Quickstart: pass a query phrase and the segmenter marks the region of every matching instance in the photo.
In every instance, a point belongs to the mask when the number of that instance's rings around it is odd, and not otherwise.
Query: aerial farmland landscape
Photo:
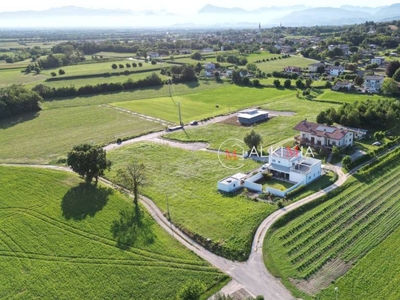
[[[39,0],[34,3],[6,3],[0,10],[0,299],[65,299],[290,300],[294,299],[347,300],[399,300],[400,294],[400,3],[388,0],[373,4],[355,1],[350,5],[345,1],[324,5],[313,1],[273,3],[255,0],[244,3],[236,1],[161,2],[131,4],[121,1],[63,1],[59,3]]]

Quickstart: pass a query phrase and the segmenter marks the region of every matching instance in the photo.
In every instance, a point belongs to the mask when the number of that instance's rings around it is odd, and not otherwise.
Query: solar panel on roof
[[[333,133],[336,129],[331,127],[321,126],[319,126],[315,129],[318,131],[326,132],[329,133]]]

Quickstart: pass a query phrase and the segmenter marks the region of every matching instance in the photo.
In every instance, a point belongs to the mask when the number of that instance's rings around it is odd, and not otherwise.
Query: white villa
[[[383,64],[385,61],[385,57],[375,57],[371,59],[371,64],[375,63],[379,65]]]
[[[345,70],[345,68],[341,66],[330,66],[326,68],[325,67],[326,73],[327,71],[330,75],[334,76],[338,76],[342,74]]]
[[[336,127],[323,125],[316,123],[308,122],[307,120],[303,120],[292,129],[299,131],[300,133],[299,137],[298,137],[300,144],[304,144],[308,146],[318,146],[333,147],[331,146],[345,147],[353,145],[353,132],[343,127],[340,128]]]
[[[264,166],[276,177],[284,179],[297,184],[300,183],[306,185],[313,181],[321,176],[321,161],[310,157],[303,157],[301,150],[296,150],[289,148],[280,147],[269,155],[269,159],[268,164]]]
[[[372,92],[376,92],[380,91],[382,85],[384,80],[384,76],[374,75],[372,76],[367,76],[365,77],[364,86],[367,91]]]
[[[268,162],[259,169],[258,172],[248,175],[241,173],[236,174],[218,181],[217,186],[218,190],[225,192],[233,192],[241,188],[247,188],[250,190],[260,193],[270,193],[280,197],[285,197],[287,193],[295,189],[301,185],[306,185],[319,178],[322,174],[322,166],[320,160],[303,156],[302,151],[281,147],[271,153],[268,158]],[[292,183],[294,185],[284,191],[278,190],[268,186],[263,190],[262,184],[256,183],[264,177],[263,172],[266,171],[271,172],[276,179]]]

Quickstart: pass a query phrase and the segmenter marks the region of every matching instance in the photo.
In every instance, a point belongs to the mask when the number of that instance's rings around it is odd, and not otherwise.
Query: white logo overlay
[[[247,147],[244,142],[240,140],[235,138],[231,138],[224,141],[220,146],[218,150],[218,158],[222,166],[229,169],[241,169],[244,165],[244,159],[246,154],[245,150]]]
[[[254,158],[258,157],[259,158],[268,159],[269,155],[263,155],[263,150],[261,146],[261,151],[259,151],[254,147],[248,151],[244,150],[248,148],[244,142],[235,138],[231,138],[224,141],[220,146],[218,150],[218,158],[222,166],[228,169],[241,169],[244,165],[244,159],[248,157]],[[285,155],[296,156],[300,155],[304,157],[315,157],[311,146],[306,149],[297,146],[297,148],[293,149],[289,147],[280,147],[275,149],[271,146],[267,154],[275,154],[275,156],[277,152],[280,157],[284,157]]]

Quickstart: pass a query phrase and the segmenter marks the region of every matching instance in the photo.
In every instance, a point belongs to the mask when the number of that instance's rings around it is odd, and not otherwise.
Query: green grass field
[[[328,90],[324,90],[321,94],[316,97],[317,100],[324,101],[330,101],[345,102],[352,103],[358,101],[364,101],[368,99],[374,100],[383,99],[381,100],[388,99],[398,99],[394,97],[393,97],[375,94],[370,95],[351,93],[339,92]]]
[[[9,86],[7,85],[16,84],[23,84],[32,83],[33,86],[49,77],[47,76],[42,74],[38,74],[34,73],[26,74],[21,72],[21,69],[0,69],[0,87]]]
[[[315,62],[315,61],[301,57],[297,56],[291,56],[291,57],[283,59],[278,59],[276,60],[259,63],[257,63],[257,67],[261,70],[267,73],[271,73],[274,71],[283,71],[283,68],[289,66],[295,66],[304,68],[311,64]],[[277,57],[282,55],[275,55]]]
[[[235,173],[235,170],[227,169],[220,164],[217,154],[200,151],[189,151],[156,144],[149,143],[145,144],[134,144],[108,152],[108,156],[113,162],[112,171],[105,175],[114,181],[115,171],[122,165],[134,161],[145,164],[149,185],[143,189],[142,193],[152,199],[162,211],[166,213],[166,196],[169,201],[169,210],[173,223],[186,230],[199,235],[205,239],[210,238],[215,244],[215,251],[226,257],[243,260],[249,253],[254,230],[265,217],[275,210],[276,206],[260,202],[255,202],[242,196],[225,196],[217,191],[217,182],[222,179]],[[245,167],[239,171],[251,170],[259,166],[251,160],[245,160]]]
[[[0,192],[2,196],[0,204],[0,298],[39,299],[174,299],[177,292],[188,279],[201,280],[209,289],[226,277],[185,248],[161,229],[147,212],[142,211],[142,216],[140,224],[128,214],[125,219],[121,219],[120,213],[132,211],[131,200],[124,196],[102,185],[97,186],[84,184],[77,176],[59,171],[22,168],[0,167]],[[127,237],[133,232],[135,239],[125,238],[125,244],[118,246],[114,237]],[[138,225],[128,232],[122,225],[131,222]],[[121,225],[112,227],[114,221]]]
[[[65,157],[67,153],[73,146],[84,142],[102,144],[111,142],[115,142],[117,138],[139,135],[146,132],[163,129],[163,125],[141,119],[130,114],[118,111],[109,106],[92,105],[94,106],[75,107],[65,108],[45,109],[36,116],[33,114],[29,114],[0,121],[0,143],[3,145],[0,148],[0,162],[26,162],[47,163],[56,161],[59,157]]]
[[[203,119],[207,117],[229,113],[250,106],[262,104],[277,98],[286,96],[295,92],[291,90],[262,89],[234,86],[229,84],[218,89],[207,91],[203,91],[182,96],[173,96],[174,101],[167,97],[143,100],[141,101],[121,102],[113,103],[114,105],[126,108],[130,110],[142,113],[173,122],[179,123],[177,103],[179,101],[181,105],[182,122],[187,123],[194,119]]]
[[[400,278],[396,272],[400,267],[400,252],[398,252],[400,236],[400,228],[397,228],[390,236],[358,262],[346,275],[339,279],[333,285],[316,296],[321,300],[327,300],[334,299],[335,295],[334,287],[338,287],[338,298],[343,300],[362,299],[387,300],[397,300],[400,293]]]
[[[275,144],[281,141],[295,136],[298,133],[292,129],[297,123],[306,118],[311,121],[314,121],[318,113],[328,107],[336,107],[336,104],[313,102],[296,98],[294,90],[278,90],[271,88],[264,89],[253,89],[255,93],[261,94],[254,94],[246,98],[251,100],[245,103],[248,107],[257,104],[268,111],[271,110],[295,112],[294,116],[281,116],[275,117],[263,123],[257,124],[257,127],[236,126],[220,123],[212,124],[194,129],[189,128],[185,132],[176,132],[166,135],[166,138],[183,141],[205,141],[210,143],[210,148],[217,149],[228,137],[235,137],[239,139],[243,139],[246,133],[253,129],[261,135],[263,139],[262,146],[268,151],[267,147]],[[229,95],[226,100],[229,101]],[[220,100],[219,103],[224,103]]]
[[[302,210],[294,219],[285,219],[268,232],[264,244],[264,257],[267,267],[274,275],[282,278],[283,283],[292,290],[298,289],[304,293],[296,292],[298,296],[309,298],[305,293],[315,294],[320,290],[327,287],[360,259],[376,247],[400,226],[399,210],[400,204],[398,197],[400,190],[400,152],[398,148],[394,153],[388,155],[366,173],[358,174],[347,183],[345,189],[340,193],[334,192],[334,196],[309,211]],[[398,269],[395,265],[387,264],[387,268],[381,273],[386,279],[386,295],[381,291],[378,297],[366,298],[358,294],[353,294],[359,290],[371,290],[370,283],[362,277],[358,279],[357,283],[352,282],[353,289],[349,286],[341,292],[340,299],[388,299],[393,296],[392,289],[398,290],[398,284],[393,279]],[[368,263],[364,263],[355,271],[365,274]],[[376,262],[370,261],[376,270],[373,274],[380,268]],[[388,261],[394,260],[390,253],[384,258]],[[332,288],[326,293],[332,296]],[[358,290],[353,290],[356,285]],[[381,277],[379,281],[384,282]]]
[[[125,64],[127,63],[132,64],[133,60],[123,59],[118,60],[110,62],[106,62],[86,63],[62,67],[65,72],[65,76],[71,76],[76,75],[104,73],[109,72],[111,73],[120,72],[127,70],[133,71],[136,70],[145,70],[150,69],[161,68],[161,64],[153,65],[150,63],[143,63],[142,67],[137,66],[136,68],[130,67],[132,68],[126,68]],[[50,75],[52,71],[58,72],[58,68],[56,69],[51,69],[43,70],[42,73],[45,74]],[[125,68],[112,69],[111,65],[115,63],[116,65],[123,64]]]
[[[154,71],[147,72],[139,73],[136,74],[124,75],[101,77],[88,78],[76,79],[69,79],[57,81],[40,82],[47,86],[54,88],[74,86],[77,88],[87,85],[93,85],[105,83],[121,83],[126,81],[129,79],[136,81],[140,79],[143,79],[148,76],[152,74]],[[161,79],[165,80],[169,77],[159,74],[159,71],[155,71],[155,72]],[[34,87],[38,82],[26,85],[29,87]]]
[[[246,56],[247,59],[249,63],[253,63],[258,60],[266,59],[270,59],[272,58],[281,56],[281,54],[274,54],[267,52],[263,51],[265,52],[255,53],[253,53]]]

